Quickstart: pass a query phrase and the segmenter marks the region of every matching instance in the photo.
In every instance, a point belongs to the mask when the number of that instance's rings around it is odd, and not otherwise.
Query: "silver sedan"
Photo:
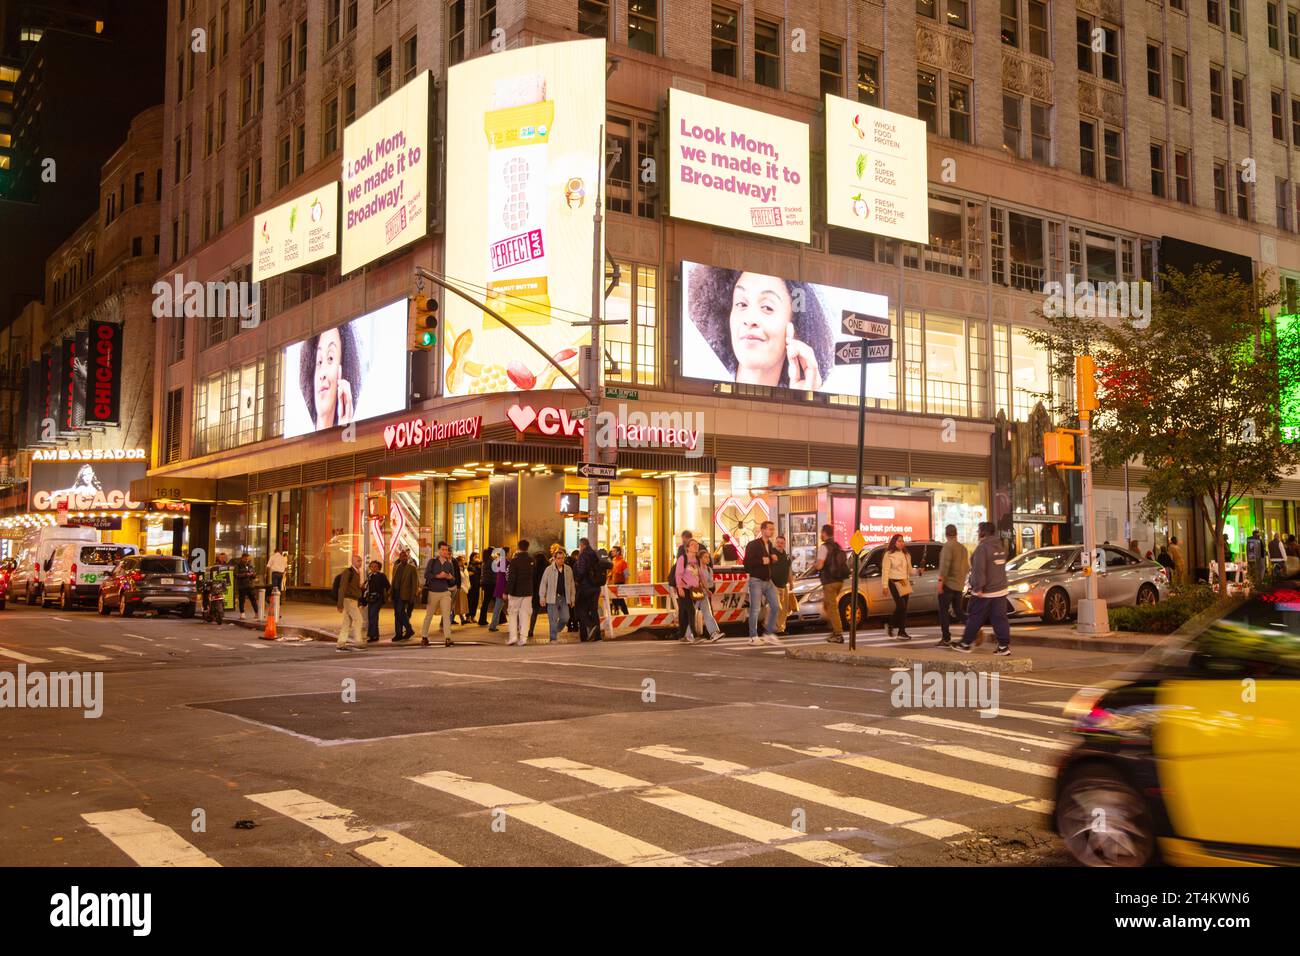
[[[1086,594],[1086,576],[1083,572],[1080,547],[1076,544],[1028,550],[1007,562],[1006,569],[1009,586],[1008,613],[1011,617],[1041,617],[1045,623],[1062,624],[1069,620]],[[1100,555],[1096,569],[1099,596],[1111,607],[1154,604],[1167,598],[1169,587],[1168,573],[1161,565],[1122,548],[1106,545],[1097,549]]]
[[[909,614],[922,614],[936,611],[939,590],[938,563],[942,545],[936,541],[916,541],[905,544],[915,574],[911,580],[913,590],[908,603]],[[862,565],[857,591],[858,626],[865,626],[869,618],[885,619],[894,612],[894,601],[880,574],[885,546],[878,545],[863,552]],[[792,589],[800,608],[790,618],[803,623],[812,623],[822,619],[822,587],[815,572],[809,571],[806,576],[792,583]],[[846,580],[838,604],[842,626],[847,628],[853,611],[851,582]]]

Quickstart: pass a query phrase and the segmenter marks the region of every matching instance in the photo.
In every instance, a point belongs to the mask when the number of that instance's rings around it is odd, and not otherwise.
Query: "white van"
[[[97,604],[101,581],[108,576],[121,560],[138,552],[136,545],[107,543],[68,542],[56,545],[48,571],[44,576],[41,598],[42,605],[46,606],[55,601],[64,611],[71,611],[77,603]]]
[[[47,565],[58,545],[66,543],[98,543],[100,539],[98,530],[91,528],[74,528],[55,525],[34,529],[23,539],[17,552],[17,562],[10,581],[9,600],[25,600],[27,604],[33,605],[40,599]]]

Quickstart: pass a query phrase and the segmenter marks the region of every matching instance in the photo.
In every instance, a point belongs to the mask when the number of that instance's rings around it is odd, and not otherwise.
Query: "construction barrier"
[[[666,583],[628,585],[606,585],[602,590],[600,605],[600,623],[605,638],[616,638],[641,629],[673,629],[677,628],[676,598],[672,588]],[[748,616],[748,576],[744,571],[715,572],[711,604],[714,618],[720,625],[746,620]],[[615,615],[610,613],[611,601],[620,598],[627,604],[628,613]],[[701,615],[696,616],[699,625]]]

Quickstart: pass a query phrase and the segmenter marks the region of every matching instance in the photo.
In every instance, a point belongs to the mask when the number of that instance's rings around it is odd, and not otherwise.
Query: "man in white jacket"
[[[552,560],[543,573],[539,590],[540,601],[547,609],[550,633],[550,643],[557,643],[557,636],[560,630],[565,627],[576,599],[575,581],[572,569],[566,564],[564,550],[558,547],[552,555]]]

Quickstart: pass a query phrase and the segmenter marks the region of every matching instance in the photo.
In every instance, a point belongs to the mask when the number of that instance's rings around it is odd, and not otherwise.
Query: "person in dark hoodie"
[[[539,555],[534,560],[534,580],[531,615],[528,631],[528,637],[530,641],[534,636],[535,627],[539,614],[547,614],[547,607],[541,602],[540,595],[541,581],[549,563]]]
[[[529,542],[521,539],[518,543],[516,553],[510,560],[506,576],[506,592],[508,599],[507,617],[509,634],[507,645],[524,645],[527,641],[526,629],[531,610],[534,575],[534,562],[529,550]]]
[[[1004,544],[993,522],[985,521],[978,525],[979,542],[972,556],[969,582],[971,591],[970,605],[963,636],[960,642],[953,645],[954,650],[964,653],[970,653],[975,638],[984,624],[990,621],[998,644],[995,655],[1010,656],[1010,632],[1007,614],[1007,596],[1009,589],[1005,568],[1007,556]]]
[[[574,578],[577,595],[574,612],[578,619],[579,635],[582,642],[602,640],[597,610],[600,588],[597,577],[598,556],[586,538],[580,538],[579,549],[574,571]]]

